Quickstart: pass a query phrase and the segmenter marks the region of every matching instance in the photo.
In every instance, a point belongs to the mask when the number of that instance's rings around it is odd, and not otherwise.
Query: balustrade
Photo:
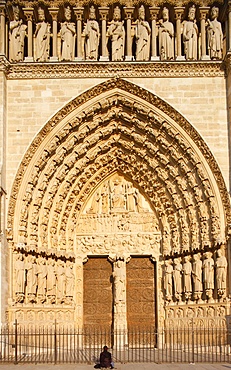
[[[120,15],[118,20],[114,14],[115,6],[94,8],[95,14],[92,18],[89,12],[89,6],[81,7],[77,6],[72,8],[68,5],[70,17],[66,18],[65,13],[66,9],[62,6],[58,7],[41,5],[45,15],[43,20],[35,24],[35,19],[39,19],[38,14],[41,8],[34,7],[24,7],[8,5],[3,0],[0,5],[0,53],[6,55],[11,62],[61,61],[68,60],[73,61],[92,60],[109,61],[113,59],[111,50],[114,50],[119,42],[123,50],[122,61],[131,61],[136,60],[137,48],[141,48],[146,39],[142,35],[149,26],[150,49],[146,56],[140,57],[141,53],[137,61],[202,60],[221,60],[224,56],[222,51],[230,50],[231,41],[231,20],[230,1],[226,10],[228,24],[227,37],[222,36],[225,31],[225,19],[219,20],[219,8],[214,6],[209,7],[201,6],[184,6],[174,7],[170,4],[164,7],[146,6],[140,19],[138,6],[119,7]],[[35,49],[35,44],[37,48],[41,47],[40,53],[44,50],[45,55],[38,59]],[[40,41],[36,40],[38,32],[43,26],[44,31],[43,38],[40,31]],[[90,47],[94,57],[90,55],[85,50]],[[120,35],[119,27],[125,31],[125,36]],[[137,36],[137,28],[142,33]],[[86,32],[86,24],[88,24],[88,31]],[[45,38],[47,40],[45,52]],[[223,43],[227,41],[227,48]],[[71,46],[72,50],[67,51]]]

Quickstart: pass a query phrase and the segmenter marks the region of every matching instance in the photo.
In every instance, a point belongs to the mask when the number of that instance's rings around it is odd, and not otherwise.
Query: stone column
[[[156,41],[157,37],[156,28],[156,23],[159,12],[160,7],[150,7],[150,14],[152,23],[151,28],[152,28],[151,45],[151,60],[154,61],[161,59],[159,58],[161,57],[157,56],[157,45]]]
[[[5,45],[6,36],[5,38],[6,33],[5,29],[6,25],[5,18],[5,6],[6,2],[5,0],[1,0],[0,3],[0,55],[6,55],[6,43]]]
[[[208,60],[209,58],[208,54],[207,56],[206,53],[206,29],[205,25],[206,21],[206,17],[208,13],[210,8],[208,7],[200,7],[200,13],[201,31],[201,60]]]
[[[231,51],[231,0],[229,0],[228,5],[228,33],[227,48],[228,51]]]
[[[52,21],[52,31],[53,35],[52,44],[52,55],[49,60],[55,62],[59,60],[58,59],[57,41],[57,19],[59,8],[51,7],[53,8],[48,8],[50,15],[51,13]]]
[[[109,59],[107,47],[106,26],[107,19],[109,8],[107,7],[99,7],[99,12],[102,22],[102,29],[101,46],[101,50],[102,55],[101,55],[99,60],[102,61],[109,61]]]
[[[185,57],[182,56],[181,39],[181,23],[182,15],[184,11],[184,8],[182,7],[175,7],[176,26],[176,60],[185,60]]]
[[[33,29],[32,25],[33,17],[33,13],[34,9],[32,8],[23,8],[23,10],[27,20],[28,34],[28,56],[24,58],[26,62],[32,62],[34,61],[33,56]]]
[[[134,9],[134,7],[124,7],[125,14],[125,18],[127,22],[126,36],[127,40],[127,48],[126,52],[125,61],[130,61],[134,60],[134,56],[132,54],[132,43],[131,28],[131,24],[132,16]]]
[[[82,7],[74,7],[74,12],[76,16],[77,22],[77,57],[74,59],[78,61],[83,60],[82,49],[82,22],[83,12],[84,8]]]
[[[81,329],[83,325],[83,262],[87,262],[88,258],[83,256],[84,255],[77,255],[75,259],[75,294],[74,298],[75,304],[75,316],[74,320],[77,328]]]

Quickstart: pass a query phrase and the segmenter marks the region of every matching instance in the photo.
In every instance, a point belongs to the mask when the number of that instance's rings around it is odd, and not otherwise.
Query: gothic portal
[[[8,235],[10,267],[10,290],[7,310],[11,324],[16,319],[26,325],[48,325],[56,320],[61,325],[81,327],[99,327],[103,325],[117,329],[131,328],[138,325],[157,327],[188,325],[193,317],[196,325],[209,325],[224,326],[229,312],[227,263],[228,253],[226,240],[228,223],[230,219],[229,199],[221,172],[208,146],[192,125],[175,109],[165,101],[146,89],[120,78],[114,78],[94,86],[72,99],[49,120],[35,137],[22,160],[14,181],[9,205],[8,220]]]

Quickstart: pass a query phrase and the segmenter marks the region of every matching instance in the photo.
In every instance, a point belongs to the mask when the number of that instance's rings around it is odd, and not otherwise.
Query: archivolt
[[[11,195],[8,218],[9,236],[16,248],[33,249],[49,254],[53,253],[68,256],[74,252],[74,237],[79,215],[84,204],[95,188],[104,178],[117,171],[135,184],[146,197],[157,215],[162,236],[162,250],[165,255],[186,253],[211,248],[224,241],[226,236],[226,226],[230,221],[230,212],[229,199],[221,173],[210,151],[196,131],[187,120],[161,99],[144,89],[121,79],[113,79],[92,88],[69,103],[46,124],[34,141],[25,155],[16,177]]]

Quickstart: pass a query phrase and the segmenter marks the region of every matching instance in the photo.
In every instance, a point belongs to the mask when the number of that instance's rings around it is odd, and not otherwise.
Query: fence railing
[[[231,332],[225,328],[196,328],[190,327],[178,329],[166,328],[155,330],[152,328],[139,328],[124,330],[105,330],[101,329],[95,330],[91,329],[61,328],[54,323],[53,327],[28,328],[24,328],[16,322],[13,327],[2,327],[0,334],[0,363],[58,363],[97,363],[103,346],[107,345],[110,349],[115,363],[134,362],[151,362],[156,363],[171,362],[186,362],[190,363],[199,362],[231,362],[231,352],[230,348],[231,340]]]

